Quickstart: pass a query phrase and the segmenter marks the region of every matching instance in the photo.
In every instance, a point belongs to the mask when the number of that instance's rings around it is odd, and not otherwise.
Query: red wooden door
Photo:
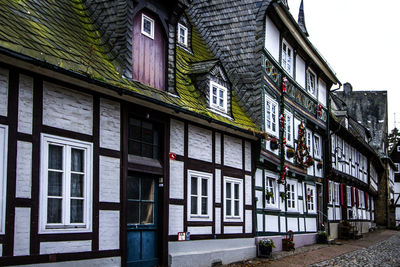
[[[166,41],[163,32],[162,26],[158,19],[153,15],[145,12],[138,12],[134,19],[133,24],[132,56],[133,63],[133,79],[155,88],[162,90],[165,90],[166,56]],[[154,21],[154,39],[142,34],[142,16],[143,14]]]

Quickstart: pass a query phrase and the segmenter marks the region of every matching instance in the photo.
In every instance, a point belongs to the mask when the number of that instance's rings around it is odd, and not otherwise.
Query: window
[[[143,175],[139,175],[135,173],[130,173],[127,178],[127,192],[128,208],[129,212],[127,215],[127,223],[132,225],[150,225],[155,223],[154,217],[155,209],[154,210],[156,192],[157,186],[154,178],[150,176]]]
[[[297,182],[295,181],[287,180],[287,198],[286,196],[287,202],[287,210],[290,211],[297,211]]]
[[[225,213],[224,217],[226,221],[233,220],[237,220],[242,218],[243,210],[242,211],[243,201],[243,182],[241,179],[231,178],[224,178],[224,198],[225,208],[224,206]]]
[[[306,139],[307,145],[310,155],[313,155],[313,151],[312,136],[313,136],[311,131],[308,129],[306,129]]]
[[[310,69],[308,69],[306,73],[306,88],[307,90],[312,96],[317,97],[317,82],[315,73]]]
[[[6,180],[7,174],[7,159],[8,137],[8,127],[4,125],[0,125],[0,233],[3,234],[5,233],[5,221],[6,211],[5,213],[6,205],[6,186],[7,178]]]
[[[273,100],[269,97],[265,95],[265,126],[266,132],[267,132],[276,136],[278,136],[278,124],[277,126],[278,118],[278,107],[277,102]]]
[[[334,194],[333,196],[334,192],[334,183],[331,181],[329,181],[328,188],[329,200],[329,204],[333,204]]]
[[[188,46],[188,31],[187,27],[186,27],[179,23],[178,26],[178,43],[186,47]]]
[[[227,88],[224,87],[212,81],[210,81],[210,106],[226,113],[227,111]]]
[[[189,171],[188,180],[189,185],[188,195],[189,206],[188,212],[191,218],[211,220],[212,209],[211,205],[212,201],[211,174],[203,173],[199,172]]]
[[[266,206],[269,207],[277,207],[278,203],[277,198],[278,200],[277,187],[276,189],[277,185],[276,178],[266,177]]]
[[[352,198],[351,194],[352,193],[351,191],[351,187],[349,186],[346,187],[347,202],[347,206],[350,207],[351,207],[352,203],[351,196]]]
[[[146,36],[152,39],[154,39],[154,20],[144,14],[142,14],[142,18],[141,33]]]
[[[339,183],[334,183],[334,189],[335,197],[334,195],[335,199],[335,205],[339,206],[340,202],[340,194],[339,187]]]
[[[42,166],[41,177],[41,204],[40,206],[41,232],[52,232],[87,231],[91,229],[91,223],[92,183],[92,144],[85,142],[53,136],[42,134],[42,151],[41,162]]]
[[[292,145],[293,147],[293,117],[292,113],[291,113],[286,110],[285,109],[286,125],[286,131],[285,136],[286,134],[287,143],[288,145]]]
[[[316,211],[316,205],[315,190],[315,186],[313,186],[307,185],[306,188],[307,200],[306,198],[307,204],[307,209],[309,213],[315,213]]]
[[[285,71],[292,75],[293,63],[293,50],[288,44],[285,40],[283,40],[282,45],[282,52],[281,65]]]
[[[321,140],[320,136],[316,135],[314,135],[314,154],[315,158],[320,159],[321,159]]]
[[[128,133],[128,153],[133,155],[150,158],[156,159],[160,159],[160,135],[161,135],[159,127],[151,122],[144,120],[142,120],[132,117],[129,118]]]
[[[400,146],[397,146],[397,152],[400,152]]]
[[[397,169],[396,171],[395,169],[395,173],[399,173],[400,171],[400,164],[398,163],[394,163],[394,164]]]

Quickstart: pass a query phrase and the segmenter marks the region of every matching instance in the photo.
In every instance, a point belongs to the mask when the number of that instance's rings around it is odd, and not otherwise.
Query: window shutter
[[[340,184],[340,205],[343,206],[344,206],[344,194],[343,190],[344,192],[343,184]]]
[[[351,195],[352,205],[353,207],[355,203],[354,188],[354,187],[351,187]]]
[[[359,191],[356,187],[355,191],[356,197],[356,206],[359,207]]]
[[[367,192],[364,192],[365,200],[365,207],[367,211],[368,209],[368,196]]]

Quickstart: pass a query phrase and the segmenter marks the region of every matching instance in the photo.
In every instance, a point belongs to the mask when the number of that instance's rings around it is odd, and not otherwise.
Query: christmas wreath
[[[297,165],[304,169],[308,168],[314,164],[314,160],[310,154],[305,140],[305,128],[302,122],[299,126],[298,136],[296,152],[295,158],[296,158]]]

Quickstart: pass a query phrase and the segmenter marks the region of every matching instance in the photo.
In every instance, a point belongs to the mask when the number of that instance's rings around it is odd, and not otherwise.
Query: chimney
[[[351,84],[347,82],[345,83],[344,83],[343,87],[344,93],[345,95],[349,95],[351,94],[353,89]]]
[[[298,24],[300,28],[307,37],[309,36],[309,35],[306,28],[305,24],[304,7],[303,0],[302,0],[300,5],[298,17]]]

